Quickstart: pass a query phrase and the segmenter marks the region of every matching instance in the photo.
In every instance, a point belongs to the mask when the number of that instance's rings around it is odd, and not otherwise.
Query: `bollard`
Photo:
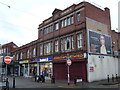
[[[107,78],[109,84],[109,75],[107,75]]]
[[[6,89],[9,90],[9,85],[8,78],[6,78]]]
[[[52,81],[50,82],[55,84],[55,78],[56,77],[52,76],[51,80]]]
[[[74,78],[74,83],[76,86],[76,78]]]
[[[116,81],[118,81],[118,78],[116,73]]]
[[[114,82],[114,77],[112,73],[112,82]]]
[[[15,88],[15,76],[13,79],[13,88]]]

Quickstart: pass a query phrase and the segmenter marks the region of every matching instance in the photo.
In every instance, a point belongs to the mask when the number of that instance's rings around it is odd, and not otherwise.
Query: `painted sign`
[[[88,43],[89,41],[88,45],[89,43],[88,47],[89,45],[89,51],[90,53],[101,54],[111,54],[112,51],[111,50],[112,47],[111,42],[111,36],[104,34],[91,30],[89,30],[88,37],[89,35],[88,39],[89,37],[88,41],[89,39]]]
[[[40,58],[35,61],[40,62],[52,61],[54,59],[51,57],[47,57],[43,58]]]

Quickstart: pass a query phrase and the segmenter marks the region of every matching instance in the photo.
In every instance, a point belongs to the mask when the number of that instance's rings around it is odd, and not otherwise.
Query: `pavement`
[[[17,77],[15,77],[15,88],[112,88],[116,89],[115,88],[120,90],[120,80],[116,81],[116,79],[113,83],[111,79],[108,84],[107,80],[98,81],[89,83],[88,82],[84,83],[80,83],[74,84],[74,82],[70,82],[70,85],[68,85],[67,81],[57,80],[56,79],[55,84],[51,84],[51,80],[45,80],[45,81],[44,83],[40,82],[35,82],[34,78]],[[9,76],[8,75],[9,87],[9,88],[13,88],[13,77]]]

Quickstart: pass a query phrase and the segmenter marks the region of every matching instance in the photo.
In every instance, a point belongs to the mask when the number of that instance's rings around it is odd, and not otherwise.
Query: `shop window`
[[[51,78],[52,74],[52,63],[50,62],[48,63],[41,63],[40,66],[41,67],[40,70],[40,75],[44,75],[43,76]]]
[[[77,35],[77,44],[78,48],[82,48],[82,33],[81,33]]]

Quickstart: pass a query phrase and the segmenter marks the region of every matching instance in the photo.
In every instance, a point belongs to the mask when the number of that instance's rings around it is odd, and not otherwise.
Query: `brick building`
[[[115,68],[113,62],[117,63],[118,59],[112,57],[112,53],[111,34],[111,26],[110,15],[110,11],[107,7],[103,10],[87,2],[82,2],[78,4],[73,4],[73,5],[63,10],[57,9],[53,10],[52,16],[45,20],[39,25],[38,30],[38,39],[29,43],[18,48],[12,52],[15,56],[14,61],[19,63],[17,66],[19,72],[18,73],[19,75],[28,76],[32,76],[36,74],[39,75],[45,75],[47,79],[48,78],[52,75],[54,75],[57,80],[67,80],[67,67],[66,60],[68,59],[72,60],[72,64],[70,67],[70,80],[72,80],[75,78],[82,78],[84,82],[85,81],[89,82],[98,80],[105,79],[108,74],[118,74],[117,65]],[[112,63],[113,64],[112,68],[109,72],[107,67],[106,66],[107,62],[109,62],[110,67]],[[100,47],[100,42],[105,43],[105,41],[106,41],[107,44],[105,44],[106,48],[104,47]],[[103,48],[103,50],[101,53],[101,48]],[[101,41],[100,37],[103,37]],[[105,39],[105,40],[104,42],[103,39]],[[114,68],[115,72],[113,70]],[[103,73],[103,75],[100,74]],[[115,59],[114,61],[112,60]]]
[[[13,57],[11,53],[11,51],[15,50],[18,46],[14,43],[12,42],[2,45],[0,45],[0,64],[1,74],[2,72],[2,68],[4,73],[5,71],[6,65],[3,60],[5,59],[2,59],[6,56],[10,56]],[[10,68],[10,66],[7,67],[8,71],[8,75],[9,74]]]

